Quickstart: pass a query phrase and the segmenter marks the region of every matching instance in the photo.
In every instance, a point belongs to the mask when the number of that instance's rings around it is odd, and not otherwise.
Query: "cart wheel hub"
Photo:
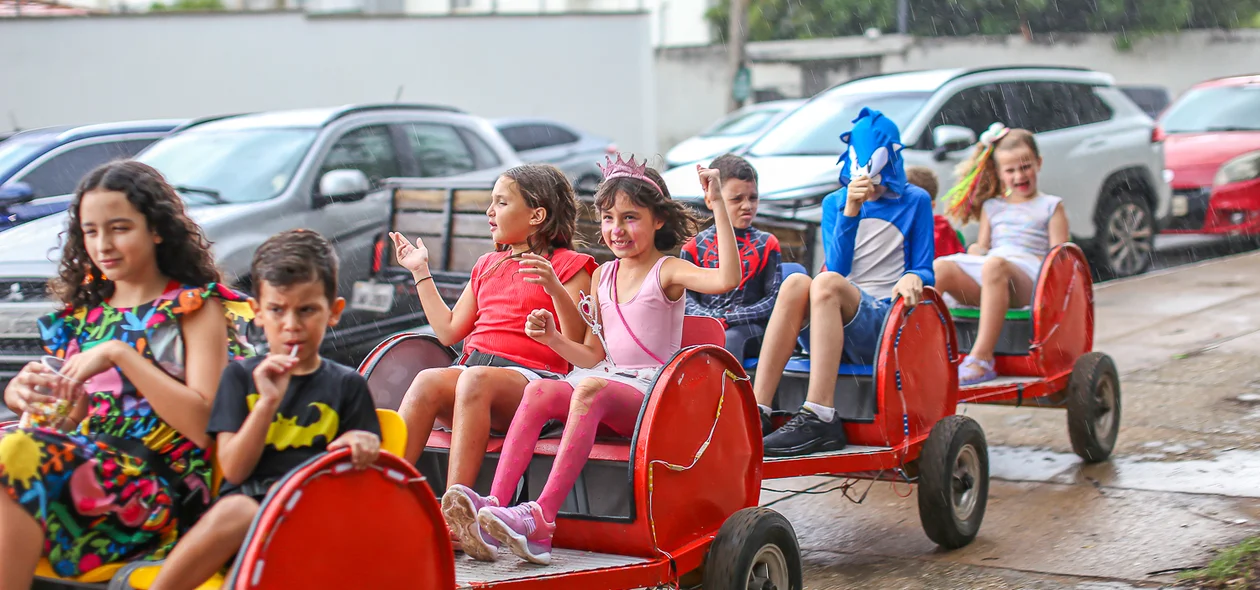
[[[971,445],[966,445],[960,449],[955,460],[952,479],[953,503],[955,514],[959,520],[964,521],[970,517],[977,504],[979,491],[975,487],[976,477],[979,472],[980,461],[977,450]]]
[[[787,590],[789,586],[789,577],[786,557],[777,545],[767,544],[760,549],[752,561],[746,585],[746,590]]]

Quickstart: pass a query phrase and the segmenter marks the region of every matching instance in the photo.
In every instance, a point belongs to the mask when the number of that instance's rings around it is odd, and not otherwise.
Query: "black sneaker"
[[[774,430],[770,415],[770,414],[759,408],[759,412],[763,437],[767,436],[769,434]]]
[[[835,419],[830,422],[825,422],[815,413],[807,409],[803,409],[781,427],[763,439],[764,455],[772,457],[805,455],[820,452],[841,450],[846,446],[847,440],[842,421]]]

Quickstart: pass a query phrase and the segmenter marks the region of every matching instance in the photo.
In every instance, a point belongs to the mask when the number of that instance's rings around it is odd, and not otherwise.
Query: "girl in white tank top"
[[[980,230],[977,242],[969,247],[968,253],[946,256],[935,260],[936,288],[958,303],[982,308],[976,342],[959,367],[959,382],[962,387],[995,379],[994,352],[1007,309],[1025,307],[1030,304],[1042,262],[1050,249],[1069,240],[1068,224],[1061,198],[1039,192],[1037,182],[1041,159],[1032,133],[1022,129],[1009,129],[995,122],[981,137],[973,158],[960,169],[962,180],[947,196],[951,203],[950,213],[962,223],[979,220]]]

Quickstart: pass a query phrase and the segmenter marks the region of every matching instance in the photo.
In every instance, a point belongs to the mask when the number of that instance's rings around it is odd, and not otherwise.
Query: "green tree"
[[[1192,28],[1236,28],[1260,25],[1260,0],[910,0],[909,33],[923,36],[944,36],[1024,34],[1028,35],[1058,32],[1112,32],[1124,38]],[[797,39],[857,35],[872,27],[888,33],[895,30],[896,0],[750,0],[750,41]],[[729,0],[721,1],[706,14],[721,39],[729,13]]]
[[[226,9],[221,0],[176,0],[170,5],[160,2],[153,2],[150,7],[151,11],[159,12],[166,11],[220,11]]]

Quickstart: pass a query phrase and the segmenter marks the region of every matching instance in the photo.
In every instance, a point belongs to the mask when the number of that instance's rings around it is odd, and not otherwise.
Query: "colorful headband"
[[[645,181],[656,189],[659,193],[664,194],[661,188],[645,174],[647,167],[646,160],[636,165],[633,155],[628,162],[623,160],[619,152],[615,163],[610,156],[606,156],[607,166],[598,164],[605,181],[617,178],[631,178]]]

